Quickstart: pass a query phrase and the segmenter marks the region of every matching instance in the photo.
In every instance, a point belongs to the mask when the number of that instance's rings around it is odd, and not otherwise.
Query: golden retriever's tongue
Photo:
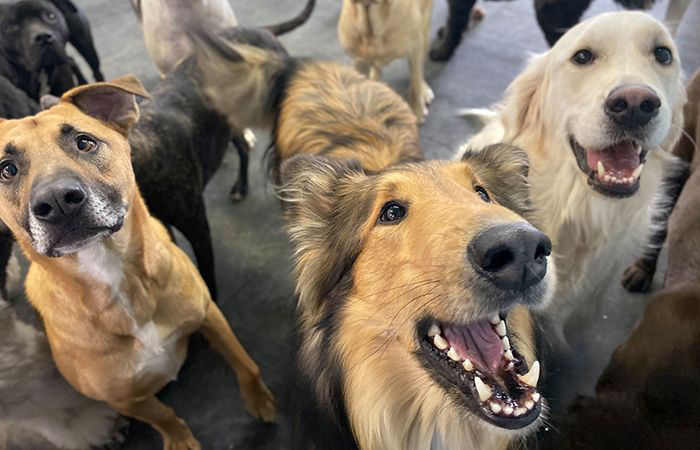
[[[449,345],[456,350],[462,359],[468,359],[478,368],[484,371],[493,372],[497,370],[502,363],[503,343],[488,320],[482,320],[466,326],[455,327],[451,326],[444,326],[444,335]]]
[[[602,164],[604,174],[620,178],[632,177],[635,171],[640,166],[640,155],[638,151],[638,146],[632,142],[627,141],[599,150],[586,150],[586,157],[589,168],[598,173],[600,179],[604,177],[600,175],[599,163]]]

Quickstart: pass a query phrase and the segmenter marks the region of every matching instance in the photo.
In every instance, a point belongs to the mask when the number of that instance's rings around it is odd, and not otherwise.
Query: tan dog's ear
[[[139,120],[139,109],[134,96],[149,98],[151,97],[137,78],[131,74],[108,82],[94,83],[73,88],[61,97],[61,102],[72,103],[84,113],[101,121],[127,137],[130,128]]]
[[[507,88],[507,95],[502,116],[505,129],[505,141],[511,142],[512,138],[522,133],[524,129],[541,123],[541,105],[543,94],[546,90],[548,79],[545,75],[546,73],[548,53],[532,57],[526,68]]]

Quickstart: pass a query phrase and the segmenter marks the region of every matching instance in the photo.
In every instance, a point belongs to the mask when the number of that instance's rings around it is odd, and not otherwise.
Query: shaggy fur
[[[668,152],[678,139],[683,121],[682,107],[685,97],[677,51],[666,29],[650,16],[636,12],[619,12],[600,15],[574,27],[549,51],[532,59],[525,70],[510,85],[504,102],[498,111],[491,113],[486,127],[469,141],[468,146],[478,148],[490,143],[502,141],[522,147],[528,154],[532,169],[529,177],[536,224],[552,238],[559,275],[558,291],[551,309],[561,324],[587,298],[587,288],[611,281],[630,260],[630,251],[638,247],[638,241],[648,229],[649,219],[648,207],[662,178],[664,162],[670,159]],[[572,137],[584,146],[601,149],[616,142],[625,135],[611,124],[604,111],[604,102],[611,90],[624,83],[647,85],[658,95],[661,103],[658,113],[638,140],[648,152],[637,190],[622,198],[601,194],[591,184],[592,177],[580,169],[571,144]],[[581,49],[589,49],[597,55],[606,56],[585,67],[574,65],[571,59]],[[674,56],[671,64],[663,66],[655,61],[650,46],[667,46]]]

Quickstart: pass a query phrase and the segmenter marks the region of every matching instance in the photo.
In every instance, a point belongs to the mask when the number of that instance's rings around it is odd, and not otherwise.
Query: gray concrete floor
[[[259,142],[252,159],[250,196],[240,204],[230,204],[227,194],[237,170],[237,156],[230,151],[218,173],[207,188],[206,199],[215,248],[220,300],[224,311],[242,342],[261,367],[263,375],[279,401],[279,423],[275,426],[261,425],[245,414],[233,374],[216,355],[195,341],[188,360],[177,381],[163,390],[160,397],[185,419],[206,449],[275,449],[288,447],[288,391],[292,348],[290,343],[294,306],[289,246],[282,229],[279,206],[261,168],[260,159],[270,139],[264,131],[257,131]],[[421,128],[421,142],[428,158],[449,158],[457,146],[476,130],[468,123],[454,114],[459,107],[486,106],[500,99],[506,86],[523,67],[529,54],[546,50],[546,44],[536,24],[530,0],[482,4],[487,13],[485,20],[469,31],[453,59],[445,64],[428,63],[427,78],[436,95],[428,120]],[[574,369],[560,375],[567,377],[566,386],[553,398],[556,411],[577,393],[589,392],[613,349],[624,337],[639,316],[646,301],[644,297],[626,295],[614,284],[605,290],[605,301],[590,315],[574,341],[571,361]],[[134,72],[150,88],[157,82],[157,73],[144,48],[141,31],[127,0],[74,0],[87,12],[107,79]],[[349,62],[337,42],[336,27],[341,1],[320,0],[309,22],[297,30],[283,37],[282,41],[293,55]],[[232,0],[232,4],[241,24],[266,25],[288,18],[300,10],[305,0]],[[678,41],[685,71],[691,74],[700,64],[700,0],[694,3],[679,31]],[[155,449],[160,447],[160,437],[149,427],[133,421],[125,449]],[[408,76],[407,63],[399,61],[386,68],[385,79],[400,92],[406,92]],[[437,0],[433,17],[433,31],[445,21],[446,1]],[[588,16],[619,8],[610,0],[597,0],[588,12]],[[652,13],[661,19],[668,0],[658,1]]]

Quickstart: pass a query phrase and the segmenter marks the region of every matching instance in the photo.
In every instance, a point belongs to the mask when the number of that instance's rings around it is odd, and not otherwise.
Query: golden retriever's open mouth
[[[570,142],[579,167],[588,177],[588,182],[591,187],[598,192],[609,197],[623,198],[634,195],[639,188],[639,183],[643,168],[647,151],[641,144],[631,140],[622,141],[602,149],[587,149],[580,145],[572,136]]]
[[[533,423],[540,415],[542,408],[541,396],[537,389],[540,367],[537,361],[529,368],[525,360],[511,344],[504,317],[495,314],[491,318],[460,325],[443,323],[430,319],[421,321],[417,328],[421,351],[419,356],[425,368],[447,392],[458,392],[461,402],[484,420],[501,428],[513,430],[523,428]]]

